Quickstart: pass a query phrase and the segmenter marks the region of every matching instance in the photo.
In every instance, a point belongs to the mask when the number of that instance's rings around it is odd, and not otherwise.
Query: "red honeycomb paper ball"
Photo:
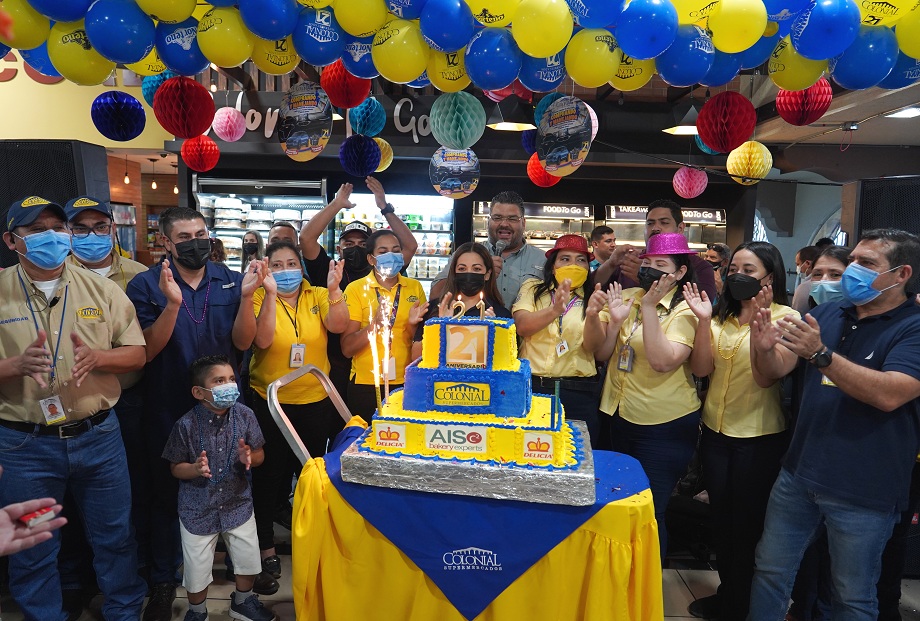
[[[181,148],[181,155],[183,160],[189,168],[198,172],[205,172],[211,170],[217,165],[220,155],[220,150],[217,144],[209,136],[199,135],[199,136],[185,140]]]
[[[817,121],[826,113],[830,106],[833,98],[832,88],[827,79],[822,77],[813,85],[803,90],[797,91],[791,91],[780,89],[776,97],[776,106],[777,112],[787,123],[798,126],[808,125]]]
[[[697,128],[701,140],[709,147],[723,153],[730,152],[748,140],[754,131],[757,121],[755,109],[751,102],[741,94],[733,91],[726,91],[715,96],[705,103],[699,113],[697,121]]]
[[[531,155],[527,165],[527,174],[531,181],[539,187],[546,188],[550,187],[561,181],[562,177],[557,177],[546,172],[540,162],[538,154],[536,152]]]
[[[320,78],[320,86],[326,93],[334,107],[350,109],[359,105],[369,96],[371,88],[371,80],[358,78],[347,71],[341,59],[334,63],[324,68]]]
[[[191,139],[209,130],[214,118],[215,110],[213,99],[206,88],[190,78],[180,76],[169,79],[161,85],[154,96],[153,108],[156,118],[164,129],[178,138]]]

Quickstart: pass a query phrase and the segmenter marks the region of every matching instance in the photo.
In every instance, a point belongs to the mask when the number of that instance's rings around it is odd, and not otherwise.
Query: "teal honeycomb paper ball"
[[[556,92],[552,92],[542,97],[539,101],[534,111],[535,125],[539,127],[542,118],[549,106],[556,101],[564,96],[560,93]]]
[[[361,134],[368,137],[372,137],[378,135],[384,128],[386,120],[386,115],[384,107],[379,101],[372,97],[368,97],[359,105],[349,110],[349,120],[355,133]]]
[[[441,145],[457,150],[469,149],[479,140],[484,132],[486,124],[486,114],[484,108],[477,98],[467,92],[461,92],[442,94],[432,105],[430,113],[430,125],[432,134]]]

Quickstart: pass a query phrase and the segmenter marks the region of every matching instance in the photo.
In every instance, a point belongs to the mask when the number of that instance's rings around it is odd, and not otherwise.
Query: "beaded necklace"
[[[751,329],[750,323],[748,323],[742,331],[727,357],[724,352],[723,354],[722,338],[725,332],[724,325],[721,328],[717,341],[717,347],[720,357],[724,360],[732,360],[740,349],[740,348],[750,333]]]
[[[232,405],[227,414],[232,425],[231,441],[227,447],[227,462],[223,472],[219,477],[215,477],[212,472],[212,478],[208,479],[211,484],[216,484],[222,482],[225,477],[230,473],[234,454],[233,445],[237,436],[237,421],[233,414],[234,408]],[[199,454],[205,450],[202,429],[201,410],[205,409],[199,403],[195,407],[196,420],[198,428],[199,444]],[[215,416],[212,412],[210,415]]]
[[[187,313],[195,324],[199,325],[204,322],[206,316],[208,304],[211,285],[211,281],[209,279],[206,291],[206,295],[203,308],[201,319],[196,319],[192,314],[183,295],[182,303]]]

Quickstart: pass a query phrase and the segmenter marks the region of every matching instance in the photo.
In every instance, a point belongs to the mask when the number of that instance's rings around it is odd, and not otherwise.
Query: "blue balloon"
[[[741,58],[741,69],[751,69],[762,66],[769,58],[782,36],[778,33],[768,37],[765,36],[752,46],[746,50],[738,54]]]
[[[683,25],[678,28],[677,36],[673,44],[655,59],[656,69],[662,79],[671,86],[686,87],[699,83],[705,78],[712,67],[714,61],[715,51],[711,38],[706,31],[696,25]]]
[[[604,28],[615,23],[622,12],[626,3],[625,0],[566,0],[570,10],[574,17],[577,24],[584,28]]]
[[[348,72],[356,77],[366,79],[372,79],[379,76],[379,71],[377,71],[373,61],[371,52],[374,35],[364,38],[359,38],[346,33],[344,50],[341,56],[344,65]]]
[[[420,17],[419,26],[424,39],[432,49],[442,52],[455,52],[463,49],[474,35],[476,21],[469,6],[465,0],[427,0]]]
[[[907,56],[903,52],[899,52],[898,60],[889,75],[878,84],[879,87],[892,90],[902,88],[920,80],[920,60]]]
[[[768,13],[768,20],[777,23],[779,27],[780,38],[788,34],[794,19],[801,11],[807,8],[809,4],[809,0],[763,0]]]
[[[424,88],[430,85],[431,83],[426,70],[416,79],[412,81],[407,83],[407,86],[414,88]]]
[[[742,59],[740,54],[732,54],[721,52],[716,48],[712,66],[707,74],[700,82],[703,86],[714,87],[721,86],[731,81],[737,75],[741,68]]]
[[[563,63],[565,48],[556,55],[546,58],[535,58],[523,54],[522,67],[518,78],[525,87],[534,92],[549,92],[555,90],[564,80],[567,74]]]
[[[632,0],[621,14],[617,23],[615,36],[624,54],[640,60],[645,60],[657,57],[674,43],[679,25],[677,12],[670,0]]]
[[[324,66],[334,63],[343,53],[346,40],[345,33],[336,20],[332,10],[327,8],[321,9],[308,9],[301,11],[292,37],[295,49],[302,58],[309,64],[317,66]]]
[[[388,0],[387,2],[390,12],[400,18],[408,20],[413,20],[419,18],[428,0]]]
[[[505,28],[488,27],[477,32],[470,41],[465,52],[465,65],[467,73],[474,84],[484,90],[496,90],[509,86],[518,76],[521,69],[523,55],[517,46],[509,30]]]
[[[538,128],[543,117],[550,105],[565,96],[563,94],[556,92],[552,92],[541,98],[537,104],[534,111],[534,118],[535,124]]]
[[[232,7],[236,4],[238,0],[208,0],[208,4],[209,4],[215,7]]]
[[[263,39],[272,41],[285,38],[292,33],[297,23],[301,8],[295,0],[239,0],[239,9],[242,21],[253,34]]]
[[[12,48],[1,43],[0,44],[0,59],[3,59],[10,52]]]
[[[37,11],[55,21],[67,22],[76,21],[84,18],[93,0],[29,0],[29,4]]]
[[[119,91],[107,91],[96,97],[91,106],[91,118],[98,131],[107,138],[116,141],[129,141],[139,136],[144,131],[146,120],[146,115],[142,105],[137,99],[130,95]]]
[[[790,32],[791,41],[794,48],[800,55],[812,60],[825,60],[839,55],[853,43],[859,33],[861,16],[857,4],[852,0],[813,0],[809,6],[798,14],[794,20]]]
[[[890,74],[898,60],[899,50],[896,38],[892,29],[884,26],[861,26],[857,37],[853,44],[829,64],[831,77],[838,85],[850,90],[861,90],[875,86]]]
[[[155,94],[161,85],[169,79],[180,75],[168,69],[157,75],[143,77],[141,86],[144,99],[152,109]]]
[[[153,48],[156,28],[152,19],[138,7],[134,0],[97,0],[89,9],[85,18],[85,31],[90,43],[104,57],[117,63],[128,64],[138,62],[147,56]]]
[[[166,67],[179,75],[186,76],[193,76],[203,71],[211,64],[201,51],[197,39],[198,20],[192,16],[183,21],[175,24],[161,22],[157,24],[156,29],[155,46],[160,57]]]
[[[48,55],[47,46],[47,42],[43,42],[40,46],[30,50],[20,50],[19,52],[25,62],[31,67],[41,74],[50,77],[61,77],[61,75],[54,67]],[[0,58],[5,55],[1,45],[0,47]]]

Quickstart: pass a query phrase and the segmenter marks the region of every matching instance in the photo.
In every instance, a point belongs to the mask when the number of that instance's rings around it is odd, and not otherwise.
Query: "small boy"
[[[190,606],[184,621],[206,621],[208,617],[206,603],[208,586],[213,581],[212,566],[218,535],[222,535],[236,565],[236,590],[233,594],[229,614],[231,618],[247,621],[274,621],[277,617],[263,605],[252,591],[254,579],[262,571],[250,487],[246,471],[262,463],[264,439],[252,410],[237,401],[239,393],[233,368],[225,356],[206,356],[191,364],[192,394],[200,402],[175,424],[162,456],[169,461],[172,475],[181,480],[178,503],[184,563],[183,585],[186,589]]]

